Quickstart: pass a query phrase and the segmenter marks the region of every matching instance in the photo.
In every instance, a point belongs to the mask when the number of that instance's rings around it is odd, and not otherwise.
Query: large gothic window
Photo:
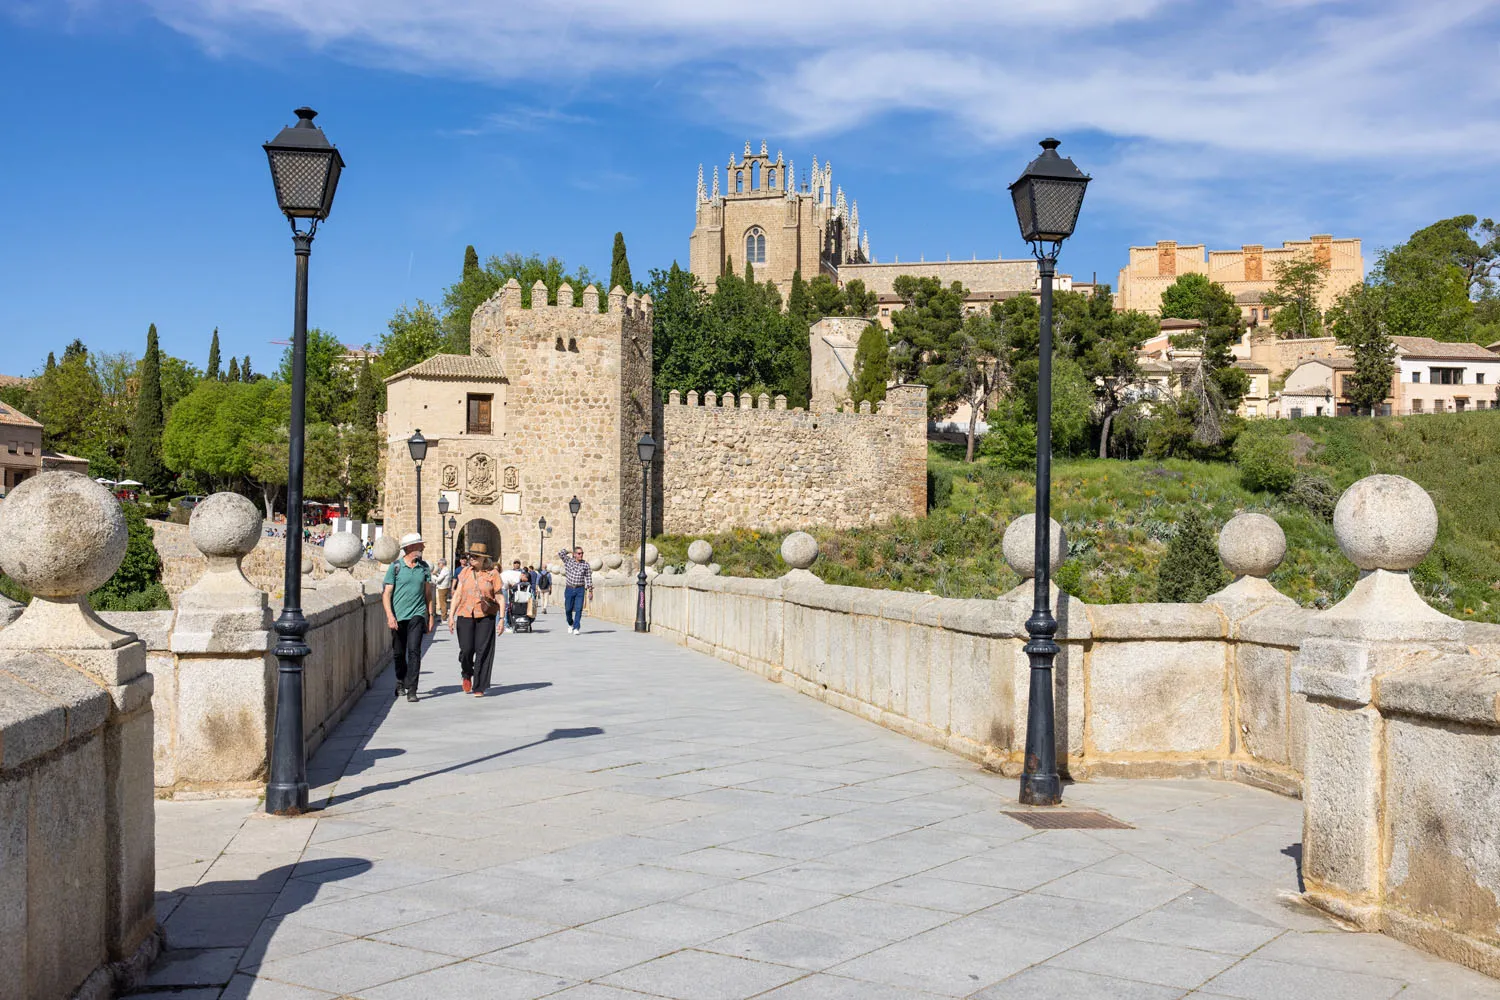
[[[745,239],[745,259],[752,264],[764,264],[766,260],[766,238],[763,230],[758,226],[750,229],[747,233]]]

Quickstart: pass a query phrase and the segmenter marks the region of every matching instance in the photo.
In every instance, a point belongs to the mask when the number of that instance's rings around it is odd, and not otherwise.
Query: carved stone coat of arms
[[[477,453],[467,458],[467,499],[474,504],[492,504],[497,494],[497,486],[493,460],[487,454]]]

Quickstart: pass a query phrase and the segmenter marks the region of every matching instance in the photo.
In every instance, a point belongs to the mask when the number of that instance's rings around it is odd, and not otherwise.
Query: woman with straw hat
[[[468,567],[454,582],[448,626],[459,640],[463,691],[481,697],[487,688],[491,677],[497,628],[496,619],[504,586],[499,573],[495,571],[492,557],[485,542],[473,542],[468,547]]]

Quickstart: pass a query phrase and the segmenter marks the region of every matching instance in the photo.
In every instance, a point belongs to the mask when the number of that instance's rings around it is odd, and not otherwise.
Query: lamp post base
[[[1021,777],[1019,801],[1023,805],[1044,806],[1059,806],[1062,801],[1062,788],[1059,776],[1055,774],[1028,774]]]

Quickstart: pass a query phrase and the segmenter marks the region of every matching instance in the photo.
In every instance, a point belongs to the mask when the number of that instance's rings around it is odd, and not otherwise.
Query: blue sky
[[[215,325],[227,354],[251,355],[258,371],[274,367],[290,328],[292,256],[286,223],[276,212],[261,145],[308,102],[348,162],[333,215],[314,244],[310,321],[355,344],[375,340],[398,305],[438,299],[471,242],[482,254],[539,251],[607,274],[612,233],[624,231],[636,275],[687,257],[697,165],[719,166],[748,139],[784,151],[805,175],[815,153],[856,201],[878,260],[1023,254],[1004,191],[1048,133],[1095,179],[1060,269],[1112,282],[1129,246],[1168,237],[1223,248],[1331,233],[1365,239],[1366,258],[1432,220],[1456,214],[1500,215],[1494,178],[1500,154],[1500,3],[1460,0],[898,0],[761,0],[755,5],[663,0],[0,0],[0,95],[10,155],[0,158],[0,330],[6,344],[0,371],[26,375],[76,335],[96,350],[142,350],[147,323],[157,323],[165,349],[202,365]]]

